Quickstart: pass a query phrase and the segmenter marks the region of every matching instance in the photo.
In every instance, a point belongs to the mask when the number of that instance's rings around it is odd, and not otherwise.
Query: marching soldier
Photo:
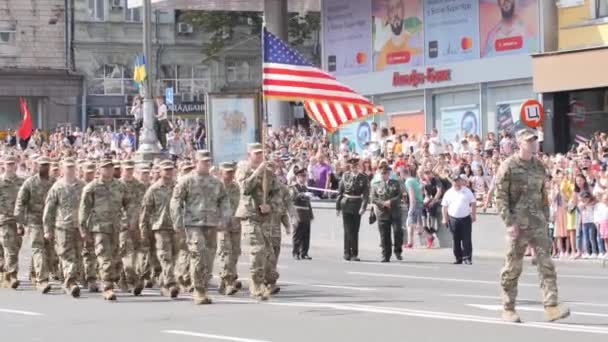
[[[30,238],[32,253],[32,261],[36,286],[43,294],[47,294],[51,289],[49,282],[49,262],[48,258],[51,254],[50,249],[54,249],[52,243],[48,240],[44,239],[44,235],[42,218],[46,196],[54,181],[50,176],[50,160],[46,157],[40,157],[37,159],[38,169],[38,174],[32,176],[25,181],[19,191],[17,197],[14,214],[18,225],[26,226],[28,230],[28,234]]]
[[[99,291],[97,283],[97,260],[95,254],[95,247],[92,240],[83,240],[82,257],[82,265],[81,276],[83,277],[82,284],[87,286],[90,293],[95,293]],[[96,173],[96,165],[92,162],[87,162],[83,167],[83,180],[85,185],[90,183],[95,179]]]
[[[241,219],[243,232],[250,245],[250,293],[253,298],[264,300],[269,298],[271,290],[265,286],[265,271],[273,255],[271,236],[271,229],[270,214],[273,209],[271,205],[274,197],[279,195],[278,182],[264,159],[262,144],[254,143],[248,145],[248,160],[240,163],[237,168],[236,178],[241,190],[241,196],[235,216]],[[266,177],[266,185],[262,184]]]
[[[241,224],[240,219],[234,217],[240,198],[240,189],[238,185],[234,180],[235,166],[233,163],[223,163],[220,165],[221,175],[221,180],[226,190],[231,206],[231,216],[230,223],[219,232],[219,251],[221,270],[219,275],[221,280],[219,287],[220,294],[233,295],[242,287],[240,280],[238,281],[237,267],[238,259],[241,253]]]
[[[284,184],[279,181],[278,184],[278,194],[273,197],[273,203],[271,203],[273,210],[271,214],[271,236],[272,256],[265,270],[265,285],[269,290],[271,295],[277,294],[280,290],[280,287],[276,285],[279,278],[278,267],[278,260],[280,255],[282,235],[281,226],[283,226],[287,235],[291,234],[289,218],[289,212],[293,218],[295,215],[290,195],[289,190]],[[273,168],[276,167],[273,163]]]
[[[151,230],[147,237],[147,241],[141,241],[141,247],[139,255],[137,275],[139,274],[144,283],[144,288],[152,288],[154,285],[154,279],[161,274],[162,271],[161,266],[156,256],[154,235]],[[151,170],[148,164],[141,164],[136,169],[136,178],[143,186],[144,191],[147,191],[151,185],[151,179],[150,174]],[[140,236],[141,239],[144,236]]]
[[[95,247],[100,277],[103,282],[103,298],[110,301],[117,300],[114,291],[114,284],[119,281],[120,276],[118,272],[117,263],[120,257],[119,252],[119,235],[123,208],[127,213],[131,213],[130,208],[129,195],[123,184],[113,178],[114,173],[113,162],[109,160],[104,160],[99,163],[100,171],[100,177],[85,186],[83,192],[79,209],[79,225],[81,236],[85,241],[92,240]]]
[[[290,187],[291,195],[296,213],[294,217],[293,250],[292,252],[294,259],[298,260],[302,259],[306,260],[310,260],[311,258],[308,253],[310,245],[311,222],[314,218],[310,198],[308,194],[308,189],[306,185],[307,177],[306,169],[301,169],[296,172],[296,183]]]
[[[503,162],[496,176],[496,200],[498,211],[507,228],[507,238],[508,244],[505,264],[501,272],[501,279],[503,310],[502,319],[511,322],[522,322],[515,309],[518,280],[522,272],[523,260],[526,248],[529,244],[534,247],[537,261],[543,296],[545,318],[550,322],[568,317],[570,312],[566,306],[558,304],[558,292],[555,268],[551,258],[551,243],[545,229],[549,215],[549,205],[545,183],[546,171],[542,162],[533,156],[538,150],[538,145],[536,133],[528,128],[517,131],[516,138],[520,151]]]
[[[193,298],[195,304],[212,304],[211,300],[207,294],[208,284],[212,274],[214,261],[217,248],[217,234],[218,226],[227,224],[231,216],[230,203],[224,185],[218,180],[210,175],[210,171],[212,159],[209,151],[203,150],[196,153],[197,164],[195,172],[185,177],[175,186],[170,204],[172,218],[175,229],[185,229],[187,243],[190,254],[190,269],[194,290]]]
[[[394,246],[394,252],[397,259],[402,261],[402,255],[403,233],[401,222],[401,200],[403,196],[403,191],[398,181],[390,178],[391,167],[385,166],[381,169],[382,181],[374,183],[371,190],[371,201],[375,206],[377,212],[378,228],[379,228],[382,251],[382,262],[389,262],[392,254],[391,248]],[[392,227],[394,239],[391,242],[391,227]]]
[[[19,285],[18,276],[18,259],[24,233],[23,226],[17,224],[14,214],[15,205],[17,198],[17,194],[24,181],[16,175],[16,158],[8,156],[3,160],[4,168],[4,172],[0,177],[0,248],[3,253],[4,261],[0,266],[3,276],[1,287],[17,289]]]
[[[344,259],[348,261],[361,261],[358,257],[358,241],[361,217],[366,210],[369,196],[369,182],[366,175],[360,172],[359,167],[359,158],[355,157],[348,160],[351,165],[351,170],[344,173],[339,185],[338,196],[336,202],[336,207],[338,216],[342,212],[344,228]]]
[[[63,177],[52,186],[47,195],[43,217],[45,239],[51,241],[55,240],[55,247],[62,267],[64,283],[64,290],[73,297],[76,298],[80,296],[80,289],[77,284],[79,277],[79,273],[82,268],[82,240],[78,228],[78,212],[82,190],[85,184],[76,178],[76,165],[73,159],[68,158],[63,161]]]

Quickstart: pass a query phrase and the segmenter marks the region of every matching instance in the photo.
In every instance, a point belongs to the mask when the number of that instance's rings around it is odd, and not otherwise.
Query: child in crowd
[[[604,250],[608,251],[608,193],[604,193],[601,199],[601,202],[597,203],[594,213],[594,220],[599,230],[602,241],[604,244],[605,248]],[[608,253],[605,253],[599,256],[608,260]]]
[[[590,258],[594,259],[598,257],[597,228],[595,222],[594,213],[597,201],[590,192],[585,191],[580,194],[579,210],[580,214],[579,216],[579,223],[582,227],[583,241],[581,248],[582,252],[584,252],[583,257],[585,260]]]

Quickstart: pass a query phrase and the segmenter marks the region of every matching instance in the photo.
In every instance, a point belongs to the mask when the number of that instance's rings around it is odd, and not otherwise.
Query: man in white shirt
[[[166,135],[170,132],[171,128],[168,120],[167,111],[167,107],[165,104],[162,95],[156,98],[157,106],[156,123],[156,129],[157,137],[164,152],[167,148],[167,139]]]
[[[452,176],[453,186],[445,193],[442,202],[443,223],[451,230],[453,237],[453,252],[456,259],[455,264],[463,264],[472,265],[472,225],[476,220],[476,200],[472,191],[465,186],[467,179],[465,175],[461,174],[455,174]]]
[[[443,153],[443,148],[441,139],[439,136],[438,131],[435,127],[432,130],[431,136],[429,140],[429,151],[431,155],[436,156]]]

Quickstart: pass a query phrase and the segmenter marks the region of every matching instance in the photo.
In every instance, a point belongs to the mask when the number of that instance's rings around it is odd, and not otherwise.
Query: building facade
[[[52,129],[59,125],[78,122],[79,114],[78,100],[82,90],[82,77],[72,72],[70,64],[70,48],[68,30],[70,19],[65,0],[0,0],[0,131],[12,130],[18,126],[22,118],[18,98],[23,97],[32,116],[34,128]]]
[[[561,0],[556,3],[558,13],[557,48],[533,56],[534,90],[542,94],[544,107],[551,121],[551,129],[555,138],[556,151],[564,152],[571,148],[578,137],[589,138],[595,131],[608,131],[608,69],[604,66],[608,60],[608,0]]]

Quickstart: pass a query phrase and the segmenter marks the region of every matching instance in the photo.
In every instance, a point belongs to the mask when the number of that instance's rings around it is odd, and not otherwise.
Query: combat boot
[[[205,305],[212,304],[212,300],[207,296],[206,292],[200,291],[199,291],[195,289],[193,295],[193,300],[195,305]]]
[[[87,287],[89,292],[91,293],[95,293],[99,292],[99,288],[96,282],[97,281],[88,281]]]
[[[70,292],[69,294],[74,298],[79,298],[80,296],[80,287],[76,285],[72,285],[70,288]]]
[[[144,284],[141,281],[136,284],[135,285],[133,291],[134,296],[140,296],[144,288]]]
[[[250,285],[250,297],[257,300],[262,301],[267,301],[269,298],[269,294],[266,290],[265,286],[262,286],[258,284],[256,284],[252,282]]]
[[[234,285],[237,290],[241,290],[242,288],[242,282],[237,280]]]
[[[16,290],[19,286],[20,284],[19,280],[15,277],[11,277],[8,279],[5,278],[5,281],[8,281],[8,286],[11,288]]]
[[[226,282],[222,279],[220,282],[218,289],[218,293],[224,295],[226,294]]]
[[[566,318],[571,315],[570,314],[570,309],[564,305],[560,304],[561,305],[551,306],[545,307],[544,312],[545,319],[550,322]]]
[[[179,293],[179,289],[177,287],[173,286],[169,288],[169,295],[171,299],[177,298]]]
[[[115,301],[116,300],[116,296],[113,290],[114,289],[104,289],[102,296],[105,300],[111,301]]]
[[[504,309],[502,315],[502,320],[507,322],[514,323],[521,323],[521,319],[520,317],[514,309]]]
[[[271,284],[267,285],[267,290],[268,290],[270,295],[275,295],[279,293],[280,291],[280,287],[275,284]]]
[[[37,286],[38,290],[41,291],[42,294],[48,294],[51,290],[51,285],[46,281],[42,281],[44,282],[40,282]]]

